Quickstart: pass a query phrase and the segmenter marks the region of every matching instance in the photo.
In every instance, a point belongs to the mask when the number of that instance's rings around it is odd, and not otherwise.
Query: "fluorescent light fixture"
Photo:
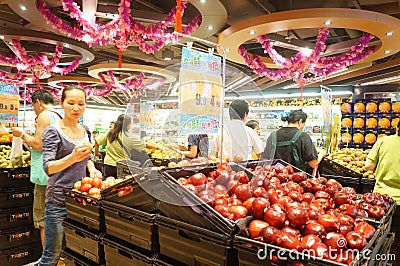
[[[251,30],[249,33],[252,35],[253,35],[257,32],[255,30]]]
[[[2,35],[0,35],[0,39],[4,40],[5,37]]]
[[[172,50],[167,48],[168,49],[163,50],[162,53],[162,59],[166,61],[171,61],[173,59],[174,55],[173,51]]]
[[[64,47],[69,48],[71,46],[68,44],[64,44]]]
[[[324,21],[324,25],[331,25],[332,23],[332,21],[328,20],[326,21]]]
[[[311,56],[311,55],[313,51],[312,49],[305,47],[307,48],[302,48],[301,51],[302,54],[308,57]]]
[[[286,94],[273,94],[253,95],[246,95],[240,96],[242,95],[234,96],[229,96],[225,97],[225,100],[246,99],[257,99],[278,98],[285,98],[296,97],[300,97],[300,93],[288,93]],[[349,95],[354,94],[350,91],[332,91],[332,95],[334,96]],[[303,97],[318,97],[322,95],[318,92],[307,92],[302,94]]]
[[[368,82],[362,83],[359,85],[364,86],[370,85],[383,84],[388,83],[400,80],[400,75],[396,75],[398,76],[394,76],[386,78],[381,79]]]
[[[227,52],[229,52],[231,50],[228,48],[224,50]]]
[[[208,30],[213,30],[213,26],[211,25],[209,25],[208,28]]]
[[[385,54],[389,54],[391,51],[392,50],[385,50],[384,52]]]
[[[201,3],[205,3],[207,1],[205,0],[200,0]]]
[[[22,5],[19,6],[22,11],[26,11],[27,10],[26,6]]]
[[[393,34],[393,32],[391,31],[384,34],[387,36],[392,36]]]
[[[229,91],[237,88],[246,83],[246,82],[251,80],[250,76],[246,76],[242,78],[236,81],[235,81],[227,86],[225,91]]]

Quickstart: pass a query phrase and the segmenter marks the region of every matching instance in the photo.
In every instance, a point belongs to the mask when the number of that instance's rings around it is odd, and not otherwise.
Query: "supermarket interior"
[[[0,266],[45,266],[157,265],[164,266],[350,265],[400,265],[400,207],[400,123],[400,0],[37,0],[0,0]]]

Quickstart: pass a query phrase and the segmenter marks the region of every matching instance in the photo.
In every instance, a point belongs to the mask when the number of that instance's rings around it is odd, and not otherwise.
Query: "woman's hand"
[[[71,156],[75,162],[79,162],[82,161],[90,156],[91,152],[91,149],[87,149],[89,148],[85,145],[81,145],[83,146],[76,146],[73,150],[71,154]]]

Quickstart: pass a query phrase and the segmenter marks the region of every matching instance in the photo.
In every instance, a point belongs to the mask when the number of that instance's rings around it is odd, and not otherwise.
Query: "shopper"
[[[185,156],[189,158],[208,157],[209,144],[208,135],[206,134],[190,134],[188,138],[188,147],[184,147],[180,146],[180,153]]]
[[[95,140],[99,135],[99,131],[97,130],[93,130],[92,133],[92,143],[94,147],[95,141]]]
[[[259,136],[261,135],[260,126],[258,121],[254,120],[250,120],[246,123],[246,127],[247,126],[251,128],[256,131]]]
[[[61,105],[66,116],[58,122],[46,128],[44,131],[42,140],[43,144],[43,167],[49,178],[46,190],[46,200],[44,226],[45,230],[45,241],[42,256],[39,263],[40,266],[56,266],[61,254],[64,236],[64,229],[62,223],[66,216],[65,197],[63,193],[63,188],[72,188],[75,182],[82,179],[86,174],[87,168],[91,177],[97,177],[101,178],[101,172],[95,168],[93,162],[88,159],[92,149],[91,148],[87,134],[85,129],[77,122],[84,112],[86,105],[86,93],[80,86],[70,86],[63,90],[61,98]]]
[[[243,100],[234,100],[229,107],[229,111],[230,121],[224,123],[218,134],[215,137],[216,156],[227,156],[235,161],[246,160],[251,160],[253,151],[260,159],[263,147],[261,140],[256,131],[246,126],[244,123],[247,119],[249,111],[249,106],[247,102]]]
[[[311,137],[305,132],[303,132],[307,118],[307,114],[301,110],[292,110],[288,116],[282,117],[282,121],[288,122],[288,125],[272,132],[268,138],[266,143],[266,147],[263,154],[263,159],[280,159],[289,163],[307,172],[311,173],[314,168],[316,168],[326,153],[322,148],[319,154],[313,144]]]
[[[399,251],[400,247],[400,227],[397,225],[400,220],[400,169],[399,165],[400,159],[400,122],[396,127],[396,134],[378,139],[368,154],[365,164],[365,168],[368,170],[375,170],[376,177],[376,181],[374,189],[374,192],[378,192],[382,194],[388,194],[396,201],[397,207],[392,219],[394,225],[391,230],[395,232],[395,240],[392,246],[391,250],[395,252],[396,260],[400,260],[400,255]]]
[[[48,177],[43,169],[42,144],[42,136],[45,128],[53,124],[61,119],[61,115],[54,110],[54,96],[49,91],[43,90],[37,90],[31,95],[32,103],[32,108],[36,115],[35,131],[35,135],[31,136],[25,133],[23,129],[16,127],[12,128],[12,133],[14,137],[21,137],[24,142],[31,148],[31,157],[30,180],[34,185],[33,218],[34,226],[40,230],[40,233],[42,245],[44,244],[44,221],[45,199],[45,194]]]
[[[96,139],[95,146],[95,155],[99,157],[99,145],[106,145],[106,152],[104,160],[104,175],[117,177],[117,171],[116,167],[117,161],[124,160],[131,157],[131,151],[134,150],[138,152],[138,157],[143,152],[145,147],[151,149],[158,149],[158,148],[145,142],[130,135],[129,132],[131,125],[131,117],[123,114],[121,114],[118,118],[114,125],[114,128],[104,134],[99,135]],[[130,158],[133,160],[137,159],[138,161],[142,161],[142,158]]]

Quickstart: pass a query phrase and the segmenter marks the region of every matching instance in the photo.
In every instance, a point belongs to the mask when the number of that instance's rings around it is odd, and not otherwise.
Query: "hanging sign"
[[[221,118],[221,108],[223,92],[221,73],[221,58],[216,56],[186,48],[183,48],[179,84],[180,129],[179,130],[180,134],[214,134],[218,132],[219,122]]]
[[[0,123],[7,127],[11,127],[18,126],[18,117],[19,97],[19,88],[15,86],[8,85],[4,85],[0,84]]]
[[[332,91],[330,88],[323,86],[321,86],[321,101],[323,114],[324,128],[324,132],[329,131],[332,121]]]

